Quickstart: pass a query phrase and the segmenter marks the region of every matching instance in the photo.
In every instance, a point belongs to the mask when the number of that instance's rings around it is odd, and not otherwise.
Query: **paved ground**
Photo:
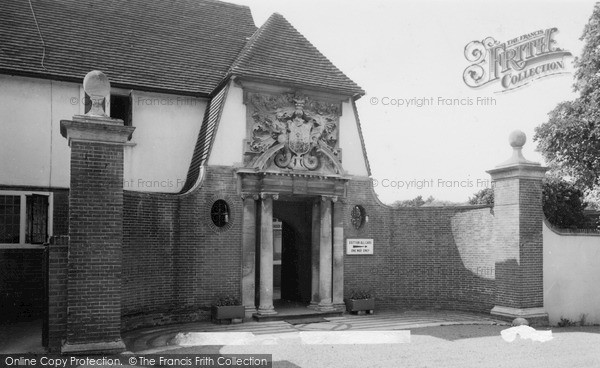
[[[123,338],[129,350],[135,352],[151,353],[174,349],[172,341],[176,334],[182,332],[209,332],[226,331],[251,332],[257,335],[268,334],[280,334],[314,330],[317,329],[322,331],[369,330],[396,330],[445,325],[482,324],[503,324],[503,322],[493,319],[488,316],[461,312],[433,311],[409,311],[403,312],[390,311],[386,312],[380,312],[374,315],[351,315],[347,314],[342,317],[325,318],[328,322],[309,324],[292,325],[284,321],[266,322],[247,322],[242,324],[220,325],[209,323],[195,323],[137,330],[124,334]]]
[[[478,367],[527,367],[583,367],[600,368],[600,330],[599,326],[553,329],[553,340],[544,343],[518,339],[510,344],[501,338],[500,332],[509,327],[485,316],[451,312],[405,312],[401,313],[381,313],[371,316],[347,316],[336,318],[328,318],[329,322],[293,326],[284,322],[248,323],[237,325],[220,326],[201,324],[135,331],[125,336],[129,348],[135,352],[170,354],[273,354],[274,367],[398,367],[402,368],[423,367]],[[298,344],[296,340],[280,339],[277,345],[254,345],[246,346],[232,345],[181,347],[173,344],[172,338],[179,332],[194,331],[252,331],[257,335],[283,336],[303,331],[326,330],[334,331],[393,330],[408,329],[412,332],[410,342],[398,344],[378,344],[373,341],[352,345],[312,345]]]
[[[45,351],[42,345],[41,333],[42,325],[42,320],[13,323],[0,323],[0,354],[19,353],[42,353]]]
[[[292,325],[285,322],[252,322],[234,325],[216,325],[208,323],[199,323],[138,330],[126,333],[124,339],[128,347],[135,355],[152,353],[167,354],[273,354],[274,367],[398,367],[403,368],[444,367],[475,367],[479,368],[496,367],[526,368],[543,367],[571,367],[600,368],[600,326],[560,328],[552,328],[553,340],[544,343],[518,339],[510,344],[501,338],[500,331],[510,327],[483,315],[454,312],[413,311],[409,312],[384,312],[373,315],[329,318],[327,322],[298,325]],[[379,344],[375,341],[365,341],[354,345],[324,344],[311,345],[299,343],[297,339],[282,338],[307,331],[387,331],[392,330],[411,330],[410,342],[391,344]],[[279,338],[277,345],[218,345],[183,347],[173,344],[173,339],[178,332],[249,331],[262,338],[272,337]],[[23,330],[4,330],[0,331],[0,352],[8,352],[5,347],[12,346],[13,352],[25,352],[36,346],[36,339],[27,338]],[[20,349],[16,337],[24,337],[25,344]],[[28,327],[34,329],[38,324],[32,323]]]

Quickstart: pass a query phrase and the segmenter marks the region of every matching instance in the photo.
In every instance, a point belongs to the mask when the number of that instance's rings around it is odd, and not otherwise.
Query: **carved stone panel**
[[[340,105],[321,101],[300,94],[286,93],[276,95],[248,92],[246,96],[246,104],[248,113],[247,122],[247,137],[245,143],[245,154],[244,163],[245,167],[266,171],[309,172],[316,174],[343,174],[341,162],[341,152],[338,141],[339,137],[339,118],[341,111]]]

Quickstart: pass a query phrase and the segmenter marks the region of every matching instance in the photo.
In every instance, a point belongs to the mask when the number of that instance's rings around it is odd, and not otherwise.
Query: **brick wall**
[[[48,284],[49,288],[48,293],[48,320],[47,331],[48,337],[47,346],[52,352],[59,351],[66,333],[67,315],[67,271],[68,249],[68,236],[52,237],[49,247],[48,264]]]
[[[231,168],[209,167],[203,185],[193,192],[185,195],[146,194],[131,192],[124,192],[123,298],[123,329],[127,330],[141,326],[208,319],[210,305],[218,296],[231,295],[241,298],[241,242],[242,200],[237,191],[235,176]],[[210,208],[216,199],[225,199],[230,207],[229,223],[225,230],[217,229],[210,224]]]
[[[353,289],[364,288],[371,290],[375,295],[379,305],[388,307],[411,308],[435,308],[456,309],[488,312],[494,305],[495,288],[494,273],[495,256],[491,240],[493,228],[493,215],[491,207],[481,206],[459,207],[430,207],[393,209],[383,205],[376,199],[369,181],[352,181],[348,188],[348,201],[346,205],[344,223],[344,238],[374,238],[374,255],[345,255],[345,292],[347,296]],[[355,205],[364,206],[370,221],[357,231],[350,223],[350,209]]]
[[[455,309],[488,313],[495,306],[497,293],[514,293],[515,289],[502,289],[496,280],[499,274],[511,273],[510,278],[519,277],[521,270],[512,266],[516,261],[502,262],[515,256],[535,267],[541,266],[541,260],[535,257],[528,259],[528,253],[514,254],[514,246],[510,243],[515,236],[538,247],[541,243],[541,213],[535,203],[541,199],[541,189],[534,185],[522,184],[524,188],[516,188],[512,183],[502,189],[516,201],[531,203],[531,217],[520,220],[510,215],[512,203],[498,203],[494,208],[486,206],[400,208],[394,209],[380,203],[367,180],[352,180],[348,185],[346,203],[336,202],[344,207],[344,238],[374,238],[374,255],[355,256],[345,255],[344,262],[346,296],[355,288],[371,289],[381,307]],[[192,193],[184,195],[148,194],[125,192],[124,204],[123,291],[123,330],[142,326],[207,319],[209,305],[220,295],[240,296],[241,282],[241,219],[242,201],[237,192],[237,182],[232,168],[208,167],[202,186]],[[226,231],[219,231],[210,226],[210,206],[217,199],[227,199],[232,214]],[[363,206],[370,219],[359,231],[350,224],[350,209],[357,204]],[[534,304],[540,298],[537,292],[531,296]],[[527,227],[530,231],[519,234],[519,227]],[[527,291],[528,284],[519,290]]]
[[[44,289],[43,282],[43,249],[0,249],[0,321],[28,320],[41,317],[43,308],[43,293]]]

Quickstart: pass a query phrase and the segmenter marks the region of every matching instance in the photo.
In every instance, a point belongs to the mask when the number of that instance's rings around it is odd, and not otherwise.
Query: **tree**
[[[542,203],[544,214],[548,221],[553,225],[560,228],[595,228],[595,225],[587,220],[584,213],[586,206],[583,199],[583,192],[571,183],[561,178],[554,176],[547,176],[542,183]],[[492,188],[484,188],[469,198],[469,204],[476,205],[481,204],[494,205],[494,192]]]
[[[425,204],[427,202],[422,198],[421,194],[413,199],[409,200],[399,200],[393,203],[392,206],[397,208],[402,207],[419,207]]]
[[[584,213],[586,206],[583,200],[583,192],[573,185],[562,179],[554,177],[545,177],[543,184],[543,210],[547,219],[551,224],[560,228],[586,228],[586,219]]]
[[[577,69],[575,76],[574,90],[579,93],[579,97],[574,100],[560,103],[550,112],[548,121],[535,129],[534,141],[538,142],[538,149],[543,155],[554,174],[563,177],[569,177],[578,188],[589,194],[597,190],[600,185],[600,4],[596,4],[593,13],[585,27],[581,38],[585,43],[581,57],[575,59],[574,65]],[[590,199],[594,196],[588,195]]]
[[[494,203],[494,193],[493,188],[489,187],[491,188],[485,188],[475,193],[473,197],[469,197],[468,203],[472,205],[493,205]]]

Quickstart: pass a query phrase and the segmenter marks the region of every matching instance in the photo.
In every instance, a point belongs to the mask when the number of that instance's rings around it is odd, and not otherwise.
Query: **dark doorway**
[[[311,298],[311,247],[312,231],[311,227],[312,219],[312,208],[310,202],[306,201],[279,200],[274,202],[273,214],[275,218],[281,220],[281,260],[280,273],[281,277],[280,281],[281,299],[284,300],[300,302],[308,304]]]

